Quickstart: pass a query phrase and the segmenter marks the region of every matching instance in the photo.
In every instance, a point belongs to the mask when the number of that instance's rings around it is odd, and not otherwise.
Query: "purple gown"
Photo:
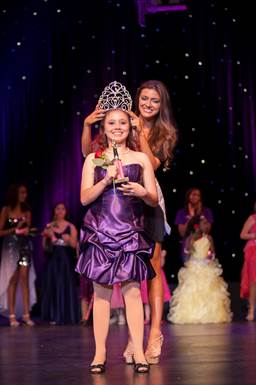
[[[77,272],[97,283],[111,285],[115,283],[127,281],[141,281],[145,279],[152,279],[155,275],[153,268],[150,262],[153,252],[154,242],[149,238],[144,229],[144,215],[143,217],[144,204],[142,200],[138,198],[124,195],[118,190],[114,191],[112,183],[104,191],[90,206],[84,217],[84,223],[81,230],[80,239],[80,256],[76,268]],[[129,181],[142,183],[142,167],[138,164],[131,164],[124,166],[124,175],[129,177]],[[100,167],[95,167],[95,171],[94,178],[96,183],[105,177],[106,171]]]

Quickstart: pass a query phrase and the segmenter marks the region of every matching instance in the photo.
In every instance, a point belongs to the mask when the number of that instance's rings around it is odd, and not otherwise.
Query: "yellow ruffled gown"
[[[194,250],[188,262],[186,262],[185,267],[181,268],[178,274],[178,279],[179,283],[172,296],[170,310],[168,316],[168,320],[174,323],[180,324],[191,323],[197,324],[202,323],[213,323],[230,322],[232,318],[232,314],[230,310],[230,301],[226,283],[221,276],[222,272],[217,260],[210,260],[207,258],[210,247],[210,242],[206,235],[194,242]]]

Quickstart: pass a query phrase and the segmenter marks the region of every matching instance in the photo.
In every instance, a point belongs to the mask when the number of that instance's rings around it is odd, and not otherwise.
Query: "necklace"
[[[118,150],[118,154],[122,156],[123,155],[127,154],[130,150],[130,148],[127,148],[124,152],[120,152],[120,150]],[[113,154],[113,149],[107,149],[105,152],[109,153],[110,155],[110,153]]]

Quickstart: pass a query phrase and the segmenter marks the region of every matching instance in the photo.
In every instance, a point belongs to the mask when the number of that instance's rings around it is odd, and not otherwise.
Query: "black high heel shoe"
[[[92,375],[93,374],[101,374],[105,372],[106,368],[106,361],[102,364],[94,364],[89,365],[89,369]]]
[[[135,363],[134,366],[134,370],[136,373],[143,374],[148,373],[150,368],[150,365],[145,363],[144,364],[142,363]]]

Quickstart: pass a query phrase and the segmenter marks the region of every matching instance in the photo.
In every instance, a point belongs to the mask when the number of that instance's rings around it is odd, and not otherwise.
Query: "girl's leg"
[[[95,344],[96,349],[94,358],[91,365],[104,364],[106,359],[106,341],[108,333],[109,328],[110,310],[110,305],[112,293],[112,287],[100,285],[94,282],[94,293],[93,316],[93,324]],[[94,372],[97,372],[96,368]]]
[[[252,283],[250,286],[249,297],[249,309],[248,313],[247,318],[248,321],[252,321],[254,319],[254,315],[256,300],[256,283]]]
[[[129,329],[130,337],[132,341],[133,345],[133,354],[135,363],[147,364],[143,350],[144,321],[143,306],[141,298],[140,288],[140,284],[137,282],[129,282],[131,283],[126,283],[122,286],[122,290],[126,307],[126,313],[127,321]],[[144,371],[142,367],[142,372]]]

